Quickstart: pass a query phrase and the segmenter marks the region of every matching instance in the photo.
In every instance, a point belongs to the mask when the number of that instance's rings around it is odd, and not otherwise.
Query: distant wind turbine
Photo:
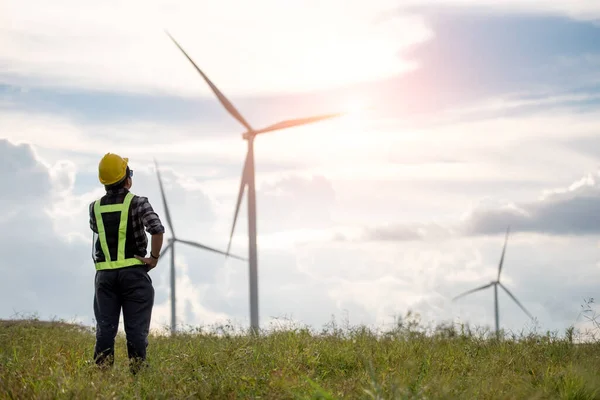
[[[253,129],[233,105],[194,62],[172,36],[167,32],[167,34],[209,86],[225,109],[239,122],[243,125],[246,131],[242,136],[248,142],[248,148],[242,174],[234,217],[227,251],[228,255],[239,210],[245,187],[248,186],[248,228],[249,250],[249,287],[251,328],[254,334],[259,333],[258,278],[257,239],[256,195],[255,190],[255,173],[253,143],[256,135],[312,123],[344,115],[342,113],[330,114],[287,120],[259,129]]]
[[[175,279],[175,243],[177,242],[228,256],[228,253],[212,248],[196,242],[180,239],[176,237],[173,227],[170,212],[168,207],[160,172],[157,162],[154,160],[162,198],[166,218],[168,226],[171,232],[172,237],[168,239],[168,244],[162,251],[161,258],[171,249],[170,281],[171,291],[171,334],[175,333],[176,329],[176,302]],[[231,255],[233,257],[247,262],[247,258]]]
[[[500,282],[500,275],[502,270],[510,227],[507,228],[504,246],[502,252],[500,260],[498,272],[497,279],[488,284],[482,286],[468,291],[461,294],[452,299],[453,301],[459,298],[478,291],[485,289],[489,287],[494,286],[494,296],[495,318],[495,325],[496,335],[498,338],[499,332],[499,318],[498,295],[498,286],[502,287],[506,292],[527,315],[533,320],[533,317],[508,289]]]

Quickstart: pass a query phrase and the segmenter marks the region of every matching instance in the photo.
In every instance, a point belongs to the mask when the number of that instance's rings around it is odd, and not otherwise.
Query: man
[[[96,271],[95,281],[94,312],[96,320],[96,338],[94,357],[96,364],[103,366],[112,366],[114,362],[114,344],[118,328],[120,313],[122,308],[131,371],[135,374],[145,362],[151,316],[154,300],[154,289],[148,272],[157,265],[163,240],[164,227],[147,198],[134,195],[129,191],[132,185],[133,172],[128,165],[128,159],[115,154],[107,153],[99,163],[99,181],[105,186],[106,192],[104,196],[90,204],[89,209],[90,226],[94,237],[94,260]],[[144,229],[151,235],[151,246],[150,257],[146,257],[148,241]]]

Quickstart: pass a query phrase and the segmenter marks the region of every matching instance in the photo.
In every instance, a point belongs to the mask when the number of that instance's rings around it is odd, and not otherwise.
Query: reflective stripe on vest
[[[127,231],[127,226],[129,210],[133,195],[128,191],[122,204],[117,204],[101,205],[98,199],[94,205],[94,211],[98,232],[98,239],[105,257],[105,261],[95,263],[96,270],[114,269],[137,265],[145,264],[136,258],[125,258],[125,246]],[[111,212],[120,212],[119,235],[118,242],[117,261],[110,261],[111,259],[106,238],[106,233],[101,214]]]

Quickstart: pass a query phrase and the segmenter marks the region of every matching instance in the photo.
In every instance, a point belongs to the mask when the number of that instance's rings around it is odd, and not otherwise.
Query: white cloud
[[[391,0],[362,1],[314,0],[286,4],[273,0],[260,0],[250,3],[234,0],[227,0],[214,4],[186,0],[173,4],[164,0],[119,2],[107,1],[92,4],[68,0],[49,3],[37,0],[10,0],[4,6],[0,21],[0,45],[3,50],[0,60],[3,72],[0,77],[3,82],[27,87],[31,85],[193,95],[209,95],[208,88],[162,30],[168,28],[205,71],[225,92],[233,95],[310,90],[384,78],[418,67],[418,60],[403,59],[398,52],[433,38],[434,34],[418,7],[455,7],[492,12],[525,12],[565,15],[583,20],[600,17],[600,7],[595,0],[562,1],[558,0],[483,0],[403,1],[401,5]]]
[[[208,94],[208,89],[196,72],[162,30],[167,28],[210,77],[227,93],[233,94],[297,90],[301,91],[387,77],[415,66],[411,63],[397,57],[398,49],[429,39],[432,34],[418,15],[404,15],[387,22],[374,24],[377,13],[390,9],[394,2],[387,0],[368,2],[332,0],[285,3],[269,0],[261,0],[251,3],[229,0],[216,3],[181,1],[177,5],[161,0],[147,1],[86,3],[64,0],[50,4],[34,0],[9,2],[4,13],[0,41],[3,50],[0,63],[5,65],[2,80],[27,86],[31,84],[99,89],[172,93],[187,95]]]
[[[564,187],[543,190],[539,198],[521,202],[492,196],[488,196],[472,202],[471,206],[460,217],[448,218],[441,223],[420,220],[390,222],[363,227],[360,234],[354,236],[354,241],[384,241],[398,242],[428,240],[442,240],[460,235],[473,236],[504,233],[509,225],[512,231],[523,232],[532,232],[551,235],[567,235],[600,236],[600,221],[597,216],[600,212],[598,205],[600,191],[598,183],[600,172],[594,172]]]
[[[37,313],[42,318],[54,317],[79,320],[89,325],[93,320],[92,306],[94,269],[91,259],[91,235],[88,222],[88,204],[103,194],[102,187],[77,195],[77,166],[66,160],[51,164],[39,160],[27,144],[16,146],[3,138],[0,142],[1,163],[0,184],[7,189],[0,198],[0,224],[2,228],[0,236],[0,250],[3,255],[0,271],[5,278],[0,284],[3,300],[0,307],[0,317],[7,318],[15,314]],[[196,189],[184,189],[173,181],[176,176],[166,169],[164,176],[175,222],[185,222],[180,211],[184,207],[196,222],[176,225],[178,236],[192,235],[194,224],[201,223],[208,232],[212,218],[209,199]],[[215,322],[226,318],[226,314],[201,308],[203,294],[200,286],[192,283],[187,269],[189,264],[187,259],[192,253],[178,250],[177,267],[178,296],[181,302],[177,307],[181,318],[187,303],[192,305],[191,315],[187,315],[187,321]],[[153,328],[159,328],[169,322],[168,283],[168,260],[152,273],[157,292],[156,311],[153,318]],[[154,176],[142,170],[136,176],[135,192],[148,196],[166,225]],[[201,260],[214,263],[215,257],[204,254]]]
[[[490,293],[454,304],[448,298],[493,278],[502,244],[501,237],[452,240],[427,240],[396,245],[331,242],[318,231],[306,231],[304,238],[289,225],[282,234],[271,237],[281,242],[268,245],[268,237],[262,235],[259,260],[261,318],[264,326],[271,317],[291,316],[294,320],[318,327],[328,322],[332,314],[339,316],[347,311],[351,323],[384,324],[412,309],[422,314],[426,321],[461,319],[477,324],[493,324]],[[89,192],[77,199],[77,174],[73,180],[73,164],[66,162],[53,164],[48,167],[32,161],[32,155],[9,146],[3,160],[11,160],[13,171],[31,171],[24,178],[33,183],[27,190],[37,194],[30,205],[18,198],[20,204],[34,206],[47,203],[55,208],[52,216],[20,212],[7,218],[21,218],[23,229],[11,231],[11,236],[4,238],[6,259],[12,262],[2,264],[6,284],[2,293],[11,293],[11,302],[3,302],[2,315],[8,317],[14,310],[36,312],[48,315],[91,317],[91,308],[72,299],[91,296],[92,269],[89,259],[89,241],[76,238],[69,243],[64,237],[71,233],[79,233],[88,238],[86,206],[93,194]],[[544,328],[563,329],[576,317],[581,297],[593,293],[596,246],[588,239],[577,239],[576,243],[560,238],[518,235],[510,244],[503,281],[539,320]],[[185,324],[209,324],[230,319],[247,325],[248,306],[247,267],[245,263],[232,260],[225,263],[221,256],[179,246],[177,252],[178,319]],[[198,190],[176,184],[177,173],[164,169],[178,234],[219,247],[225,244],[227,236],[214,235],[231,222],[221,216],[211,215],[211,205],[216,203]],[[169,323],[168,283],[168,261],[164,261],[152,274],[157,292],[156,310],[153,325],[157,328]],[[148,196],[162,217],[157,185],[152,170],[141,168],[136,176],[135,192]],[[529,322],[507,298],[501,298],[501,325],[518,331]],[[51,302],[42,301],[49,287],[59,287],[66,296],[54,296]],[[240,245],[234,249],[244,255],[245,227],[240,223]],[[272,203],[271,207],[279,207],[287,202],[304,201],[301,196]],[[580,250],[575,260],[569,249],[574,246]],[[44,254],[44,266],[35,261],[39,254]],[[41,245],[43,250],[33,253],[26,250]],[[39,234],[32,236],[28,231],[35,225]],[[205,222],[198,230],[194,225],[203,218]],[[43,284],[34,277],[42,274]],[[562,266],[571,265],[567,274]]]
[[[85,282],[93,282],[93,268],[89,268],[91,253],[89,243],[78,238],[68,240],[68,230],[53,229],[53,220],[47,212],[64,193],[60,189],[64,188],[64,182],[55,180],[47,168],[38,162],[28,145],[15,146],[6,140],[0,140],[0,163],[4,164],[0,174],[0,182],[5,189],[0,197],[1,210],[0,215],[0,251],[3,255],[3,260],[0,264],[0,271],[4,277],[0,283],[0,290],[3,300],[0,304],[0,313],[4,318],[16,313],[39,313],[42,317],[65,316],[72,318],[81,318],[89,321],[91,309],[81,307],[87,300],[91,308],[93,293],[87,291]],[[57,184],[59,191],[55,190]]]
[[[538,200],[520,204],[506,203],[490,207],[481,205],[472,210],[466,217],[464,223],[464,231],[471,234],[483,234],[502,231],[507,225],[511,225],[515,230],[523,231],[544,232],[549,234],[570,235],[600,235],[600,210],[598,206],[600,198],[600,186],[596,183],[600,173],[588,175],[582,179],[570,185],[565,189],[559,189],[552,191],[545,191],[542,197]]]
[[[594,20],[600,18],[600,5],[594,0],[572,0],[567,2],[559,0],[450,0],[406,0],[402,2],[402,8],[406,8],[421,7],[431,5],[438,7],[442,7],[447,6],[459,8],[468,8],[472,10],[502,12],[510,12],[544,14],[564,15],[574,18],[584,20]]]
[[[208,284],[200,282],[193,282],[189,274],[189,267],[186,257],[182,257],[178,252],[176,264],[177,265],[176,276],[176,324],[179,329],[186,328],[186,325],[195,325],[199,323],[208,325],[215,323],[227,321],[230,316],[222,312],[210,310],[204,306],[207,289]],[[150,273],[155,288],[155,292],[164,293],[168,293],[168,298],[163,302],[155,305],[152,316],[154,329],[169,328],[171,319],[170,288],[170,279],[168,273],[168,262],[163,261],[160,269]]]
[[[92,323],[91,299],[88,305],[84,299],[93,297],[93,267],[91,263],[91,241],[87,212],[89,203],[102,194],[102,187],[79,194],[77,167],[72,162],[65,160],[49,164],[36,159],[28,145],[16,146],[2,139],[2,160],[5,164],[0,179],[4,187],[13,187],[17,189],[1,198],[4,210],[0,215],[5,234],[2,238],[4,261],[0,266],[4,276],[2,292],[6,299],[0,309],[0,315],[5,318],[17,313],[37,313],[42,317],[76,318],[88,324]],[[185,324],[212,324],[232,319],[244,324],[247,314],[247,264],[237,261],[225,262],[222,256],[178,244],[176,249],[177,303],[178,322]],[[213,206],[215,200],[208,197],[197,186],[181,184],[183,175],[163,166],[163,177],[170,207],[178,237],[197,241],[218,248],[225,249],[226,235],[215,236]],[[152,323],[153,329],[160,329],[170,322],[169,286],[169,259],[167,258],[151,273],[156,289],[156,305]],[[154,171],[147,168],[138,168],[132,192],[148,197],[166,224]],[[261,254],[261,270],[267,274],[267,283],[282,264],[276,247],[275,258],[269,257],[268,245]],[[263,293],[277,296],[275,302],[279,307],[265,307],[265,321],[269,320],[269,311],[279,317],[288,313],[280,299],[287,297],[286,293],[273,294],[267,286]],[[234,279],[223,279],[223,272],[228,272]],[[332,307],[325,307],[326,312],[336,312]],[[304,309],[301,315],[306,318],[308,310]],[[45,297],[52,297],[52,301],[45,301]]]

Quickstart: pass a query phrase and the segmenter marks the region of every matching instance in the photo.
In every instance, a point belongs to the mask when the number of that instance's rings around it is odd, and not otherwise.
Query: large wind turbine
[[[175,235],[162,181],[159,168],[155,159],[154,161],[158,179],[166,218],[172,237],[168,239],[168,245],[162,250],[161,259],[170,249],[171,253],[170,275],[171,297],[171,333],[173,334],[176,329],[176,303],[175,280],[175,243],[178,242],[224,255],[229,255],[228,252],[221,251],[196,242],[180,239]],[[247,258],[231,255],[233,257],[247,262]]]
[[[502,287],[506,292],[517,304],[532,320],[533,317],[516,298],[500,281],[500,275],[502,270],[504,259],[507,243],[510,227],[507,228],[504,246],[501,255],[498,272],[497,279],[488,284],[482,286],[468,291],[461,294],[452,299],[453,301],[459,298],[467,295],[487,288],[493,286],[494,288],[494,296],[495,318],[495,327],[496,335],[498,338],[499,332],[499,318],[498,295],[498,286]]]
[[[251,330],[256,334],[259,330],[258,282],[257,237],[256,206],[255,179],[254,153],[253,148],[255,135],[308,124],[340,116],[343,113],[330,114],[287,120],[259,129],[253,129],[233,105],[194,62],[172,36],[167,32],[167,34],[209,86],[225,109],[247,130],[242,136],[248,142],[248,148],[242,174],[232,228],[230,235],[227,253],[229,252],[239,210],[245,187],[248,186],[248,228],[249,250],[249,289]]]

